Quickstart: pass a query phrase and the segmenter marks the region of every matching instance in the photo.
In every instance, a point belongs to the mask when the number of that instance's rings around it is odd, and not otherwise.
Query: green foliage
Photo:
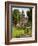
[[[27,11],[27,16],[29,17],[29,21],[32,21],[32,8],[30,8],[30,11]]]
[[[15,38],[19,38],[24,36],[25,37],[26,36],[27,38],[27,35],[32,36],[32,32],[31,29],[24,28],[26,29],[20,28],[22,29],[14,27],[12,29],[12,37]]]
[[[17,21],[19,21],[20,17],[20,11],[16,9],[15,8],[12,14],[12,18]]]
[[[18,29],[15,27],[13,28],[12,29],[12,36],[14,37],[18,37],[19,36],[20,38],[21,34],[24,34],[24,30],[22,29]]]
[[[27,26],[23,28],[18,28],[14,26],[12,28],[12,37],[15,38],[19,38],[24,36],[25,37],[26,36],[27,38],[27,35],[32,36],[32,9],[30,7],[30,11],[27,11],[27,14],[29,18],[29,21],[27,25],[25,25]],[[14,9],[12,13],[12,21],[14,21],[14,24],[18,22],[20,20],[21,14],[19,10],[15,9]],[[31,28],[25,28],[28,27],[30,27],[31,25]]]

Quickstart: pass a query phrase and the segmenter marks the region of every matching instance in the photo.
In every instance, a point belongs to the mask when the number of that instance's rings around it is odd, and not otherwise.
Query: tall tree
[[[12,13],[12,19],[14,23],[15,27],[17,23],[20,19],[20,11],[18,9],[14,9]]]
[[[30,8],[30,11],[27,11],[27,16],[29,17],[29,21],[32,21],[32,8]]]

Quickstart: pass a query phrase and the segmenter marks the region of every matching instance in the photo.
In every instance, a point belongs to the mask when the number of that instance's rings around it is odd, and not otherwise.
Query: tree
[[[29,17],[29,21],[32,21],[32,8],[30,8],[30,11],[27,11],[27,16]]]
[[[12,13],[12,22],[13,20],[15,27],[17,23],[20,19],[20,11],[18,9],[14,9]]]

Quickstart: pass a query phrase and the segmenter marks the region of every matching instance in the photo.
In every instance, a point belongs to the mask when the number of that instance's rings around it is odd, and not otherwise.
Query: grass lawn
[[[15,38],[19,38],[25,36],[23,37],[32,36],[32,32],[31,29],[26,29],[28,28],[23,29],[23,28],[12,27],[12,37]]]

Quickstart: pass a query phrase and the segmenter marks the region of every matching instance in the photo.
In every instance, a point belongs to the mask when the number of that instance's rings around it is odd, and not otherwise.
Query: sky
[[[24,12],[26,18],[27,16],[27,11],[31,11],[30,10],[29,8],[17,8],[13,7],[12,10],[17,9],[22,13],[22,9]]]

